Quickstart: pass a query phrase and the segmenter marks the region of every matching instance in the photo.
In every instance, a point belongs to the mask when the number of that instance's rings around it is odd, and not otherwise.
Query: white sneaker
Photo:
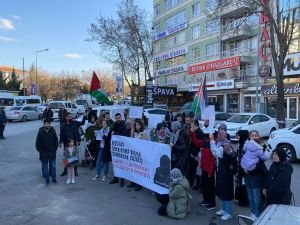
[[[97,175],[91,179],[96,180],[100,179],[100,176]]]
[[[73,184],[75,184],[75,179],[72,179],[71,182]]]
[[[66,182],[66,184],[70,184],[71,182],[71,180],[69,178]]]
[[[250,219],[251,218],[255,221],[257,218],[252,212],[250,215]]]
[[[222,216],[225,214],[225,211],[221,209],[215,213],[217,214],[215,215]]]
[[[223,216],[220,218],[223,220],[228,220],[232,218],[233,217],[229,214],[225,212]]]
[[[102,181],[104,181],[108,178],[106,176],[103,176]]]

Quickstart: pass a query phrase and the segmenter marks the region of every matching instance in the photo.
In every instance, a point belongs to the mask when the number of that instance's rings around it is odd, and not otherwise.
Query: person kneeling
[[[160,195],[157,197],[158,201],[163,205],[158,209],[158,214],[162,216],[168,216],[172,218],[178,219],[185,218],[190,211],[190,202],[191,196],[189,192],[190,186],[188,180],[184,177],[179,169],[175,168],[171,170],[170,180],[171,179],[169,190],[169,194],[167,195]]]

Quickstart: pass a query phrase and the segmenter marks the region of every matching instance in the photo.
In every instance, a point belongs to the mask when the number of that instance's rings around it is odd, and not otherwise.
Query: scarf
[[[220,130],[218,133],[217,138],[217,147],[222,146],[224,151],[227,155],[229,155],[233,154],[232,149],[230,145],[230,141],[227,138],[227,134],[224,130]]]

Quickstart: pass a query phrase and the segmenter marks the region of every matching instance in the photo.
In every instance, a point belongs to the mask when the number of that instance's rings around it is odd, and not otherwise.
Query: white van
[[[53,101],[49,103],[50,108],[53,110],[53,119],[59,119],[58,113],[61,108],[62,105],[64,105],[66,110],[70,113],[71,113],[73,118],[77,118],[79,115],[77,108],[75,104],[69,101]]]
[[[10,93],[6,92],[0,92],[0,107],[5,107],[5,110],[9,110],[11,107],[16,106],[17,106],[16,97],[16,96]]]
[[[42,103],[41,97],[36,95],[32,95],[28,96],[16,96],[17,105],[21,106],[25,105],[35,107],[41,105]]]
[[[96,101],[92,99],[93,100],[87,99],[77,99],[76,98],[75,103],[77,107],[78,111],[79,114],[83,114],[87,108],[91,107],[92,108],[96,106]]]

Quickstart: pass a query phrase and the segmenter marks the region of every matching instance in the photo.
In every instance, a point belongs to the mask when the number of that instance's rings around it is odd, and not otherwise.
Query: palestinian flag
[[[101,86],[101,83],[95,72],[93,70],[93,74],[91,82],[90,91],[90,95],[96,98],[97,101],[106,104],[110,104],[110,100],[108,99],[107,95],[104,90]]]
[[[192,109],[195,115],[200,114],[200,115],[204,113],[205,112],[206,104],[206,75],[203,80],[202,78],[200,81],[200,84],[197,92],[194,98],[192,105]]]

